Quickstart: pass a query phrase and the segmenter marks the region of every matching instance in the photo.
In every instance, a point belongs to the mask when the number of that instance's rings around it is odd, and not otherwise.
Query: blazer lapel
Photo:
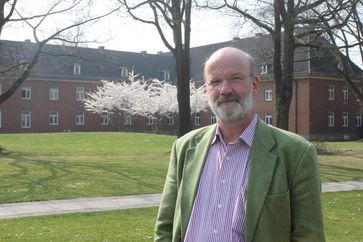
[[[201,134],[195,138],[194,146],[186,150],[183,173],[183,179],[181,187],[181,209],[182,213],[181,220],[181,228],[182,236],[185,235],[192,209],[194,201],[198,187],[200,178],[205,162],[208,152],[211,141],[215,133],[216,125],[209,128],[205,133]]]
[[[246,223],[245,227],[246,235],[246,242],[252,241],[263,206],[273,175],[277,157],[277,156],[269,151],[274,147],[275,143],[267,125],[260,121],[259,120],[256,130],[252,151],[247,189],[246,216]]]

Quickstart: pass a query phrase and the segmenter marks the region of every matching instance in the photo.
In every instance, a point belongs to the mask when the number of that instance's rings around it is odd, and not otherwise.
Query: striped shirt
[[[246,199],[245,199],[251,150],[257,122],[257,114],[249,125],[235,142],[226,145],[218,128],[215,136],[212,141],[203,171],[201,177],[184,241],[187,242],[222,242],[232,241],[244,242],[245,214]]]

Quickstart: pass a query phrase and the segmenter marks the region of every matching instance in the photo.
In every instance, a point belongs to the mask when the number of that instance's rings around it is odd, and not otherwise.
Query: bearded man
[[[316,242],[325,241],[324,235],[320,194],[321,190],[317,156],[313,145],[298,135],[269,126],[259,119],[255,111],[254,98],[259,88],[259,79],[254,73],[254,63],[250,55],[236,48],[228,47],[216,50],[205,63],[204,74],[210,106],[217,119],[217,124],[195,130],[176,140],[172,148],[170,162],[155,227],[155,241],[216,242],[240,241],[245,242],[283,242],[293,241]]]

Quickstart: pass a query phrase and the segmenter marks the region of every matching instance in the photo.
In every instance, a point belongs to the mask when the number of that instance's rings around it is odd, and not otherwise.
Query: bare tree
[[[0,80],[5,76],[9,76],[14,79],[9,88],[0,94],[0,104],[7,100],[17,89],[21,84],[25,80],[29,77],[31,71],[37,62],[42,52],[43,47],[51,40],[60,40],[70,43],[77,44],[76,38],[72,40],[66,39],[62,33],[76,29],[83,25],[94,22],[113,13],[118,11],[119,9],[114,9],[105,13],[92,16],[89,11],[85,11],[84,15],[81,16],[77,15],[81,10],[92,6],[92,0],[75,0],[71,1],[63,0],[57,0],[45,11],[43,13],[26,16],[21,11],[16,8],[19,6],[20,1],[16,0],[0,0],[0,34],[4,27],[8,24],[16,22],[20,22],[29,27],[32,31],[36,43],[36,47],[27,59],[13,60],[15,62],[8,63],[9,66],[0,68]],[[73,21],[52,31],[48,36],[44,37],[44,29],[41,28],[51,24],[47,20],[52,16],[63,15],[66,14],[74,16]]]
[[[192,5],[191,0],[142,0],[138,1],[118,0],[122,6],[126,8],[128,12],[134,19],[143,23],[154,25],[164,44],[170,51],[173,54],[175,62],[177,95],[179,114],[179,119],[178,136],[181,136],[191,130],[190,95],[189,82],[190,84],[190,35],[191,13]],[[168,33],[171,33],[171,38],[168,38]],[[149,12],[145,15],[145,11]]]
[[[352,0],[343,0],[339,1],[329,0],[311,0],[301,1],[291,0],[249,1],[247,4],[243,1],[227,0],[202,0],[198,2],[200,7],[219,10],[228,10],[247,21],[252,23],[271,35],[273,40],[273,61],[274,77],[276,85],[276,99],[277,121],[277,126],[284,129],[288,129],[289,113],[290,105],[292,97],[294,66],[294,56],[296,48],[300,46],[312,46],[311,39],[306,37],[316,32],[316,28],[312,33],[311,28],[303,29],[307,26],[313,27],[316,22],[311,19],[317,20],[316,14],[312,16],[313,11],[317,13],[327,9],[327,5],[331,5],[330,11],[324,13],[327,16],[343,11],[345,7]],[[329,25],[330,30],[334,31],[339,28],[342,24],[335,23]]]
[[[351,54],[354,50],[358,52],[357,56],[360,56],[360,64],[363,65],[363,26],[362,22],[363,8],[363,3],[358,0],[345,1],[340,1],[338,5],[334,5],[329,2],[326,3],[326,7],[324,10],[316,9],[311,10],[313,13],[310,20],[310,24],[314,21],[314,28],[311,32],[317,37],[323,35],[325,42],[308,43],[318,49],[325,49],[333,53],[340,64],[340,68],[336,68],[341,74],[357,98],[363,102],[363,92],[358,87],[357,83],[363,84],[363,71],[359,69],[351,60],[352,59]],[[354,78],[357,82],[353,81]]]

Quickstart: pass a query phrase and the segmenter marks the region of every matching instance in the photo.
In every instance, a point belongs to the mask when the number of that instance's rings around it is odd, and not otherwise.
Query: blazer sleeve
[[[314,146],[309,143],[309,144],[301,156],[297,165],[291,185],[291,217],[292,233],[291,241],[298,242],[321,242],[325,241],[323,223],[321,200],[321,187],[319,171],[319,166],[316,152]]]
[[[178,190],[177,173],[177,164],[176,145],[176,141],[172,148],[169,166],[162,195],[160,203],[157,217],[155,227],[154,242],[171,242],[173,235],[173,223],[175,210],[175,206],[177,197]]]

